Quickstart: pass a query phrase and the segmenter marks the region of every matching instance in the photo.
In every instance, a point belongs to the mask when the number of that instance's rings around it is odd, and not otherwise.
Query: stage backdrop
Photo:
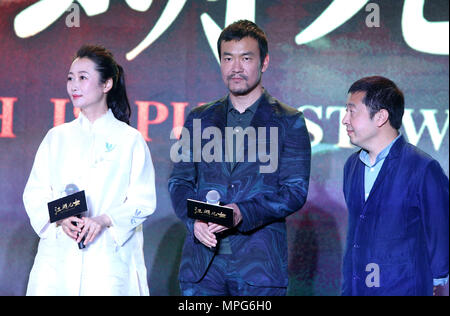
[[[167,181],[171,171],[170,148],[170,133],[173,127],[181,126],[189,111],[200,104],[218,99],[227,93],[221,78],[215,45],[220,30],[232,21],[243,18],[253,20],[265,30],[269,39],[270,67],[263,77],[264,86],[275,97],[305,113],[313,147],[312,170],[308,200],[303,209],[288,218],[290,295],[338,295],[340,291],[342,258],[346,232],[347,212],[342,195],[342,176],[345,159],[357,149],[350,145],[341,121],[345,112],[346,91],[355,80],[367,75],[384,75],[395,81],[406,95],[406,110],[401,131],[409,141],[438,159],[448,176],[449,160],[449,77],[448,36],[449,4],[447,0],[382,0],[378,1],[354,0],[167,0],[76,1],[68,0],[0,0],[0,295],[23,295],[37,248],[38,238],[31,227],[22,202],[22,195],[38,146],[48,130],[54,126],[74,119],[74,112],[66,91],[66,78],[73,54],[84,43],[100,43],[110,49],[126,71],[128,92],[132,107],[132,123],[145,137],[152,154],[157,176],[158,209],[144,224],[145,252],[150,290],[152,295],[175,295],[180,293],[177,280],[182,246],[186,232],[184,226],[174,215],[167,188]]]

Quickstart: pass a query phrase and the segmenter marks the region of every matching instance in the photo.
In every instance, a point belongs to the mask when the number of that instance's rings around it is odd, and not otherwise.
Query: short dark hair
[[[248,20],[240,20],[231,24],[224,29],[220,35],[217,44],[219,58],[221,58],[221,45],[223,41],[229,42],[233,40],[238,41],[246,37],[250,37],[255,39],[258,43],[260,54],[261,66],[268,53],[268,44],[267,37],[263,30],[254,23]]]
[[[402,119],[404,112],[404,96],[402,92],[392,80],[379,76],[372,76],[363,78],[353,83],[348,92],[352,94],[358,92],[365,92],[366,94],[362,101],[369,109],[371,119],[372,117],[383,108],[389,112],[389,121],[391,126],[396,129],[399,130],[402,124]]]

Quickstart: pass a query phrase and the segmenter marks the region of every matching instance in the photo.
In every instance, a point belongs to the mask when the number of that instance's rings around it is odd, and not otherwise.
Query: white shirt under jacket
[[[52,128],[47,134],[41,144],[36,155],[32,170],[23,195],[24,204],[33,228],[40,238],[38,249],[28,282],[27,295],[148,295],[147,273],[144,260],[142,224],[148,216],[154,212],[156,206],[155,177],[151,156],[146,142],[137,130],[116,119],[110,110],[92,124],[82,113],[74,121]],[[49,223],[47,202],[64,197],[66,184],[74,184],[81,190],[85,190],[89,213],[83,216],[92,217],[107,214],[113,223],[112,227],[104,229],[100,235],[83,250],[79,250],[77,243],[68,237],[61,228]]]

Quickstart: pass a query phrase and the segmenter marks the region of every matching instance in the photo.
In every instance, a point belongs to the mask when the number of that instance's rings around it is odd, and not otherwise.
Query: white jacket
[[[74,121],[52,128],[47,134],[38,149],[30,176],[25,188],[23,200],[33,228],[40,238],[38,250],[30,276],[26,295],[148,295],[147,275],[144,261],[142,223],[156,209],[155,175],[151,157],[147,144],[137,130],[116,119],[110,110],[92,124],[82,113]],[[55,224],[50,224],[47,203],[64,196],[66,184],[74,184],[81,190],[85,190],[88,208],[87,217],[94,217],[106,213],[114,224],[109,228],[105,228],[88,247],[80,251],[76,242],[71,239]]]

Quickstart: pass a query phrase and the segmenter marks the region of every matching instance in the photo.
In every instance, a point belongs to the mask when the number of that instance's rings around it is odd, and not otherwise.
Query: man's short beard
[[[230,92],[232,94],[236,96],[244,96],[248,94],[254,90],[260,83],[262,78],[261,74],[260,73],[259,79],[254,85],[250,86],[248,84],[248,77],[246,76],[240,75],[240,77],[244,80],[245,80],[246,87],[245,88],[237,89],[232,90],[230,87],[230,84],[228,84],[228,89]],[[230,76],[227,78],[229,83],[230,79],[231,81],[232,76]]]

